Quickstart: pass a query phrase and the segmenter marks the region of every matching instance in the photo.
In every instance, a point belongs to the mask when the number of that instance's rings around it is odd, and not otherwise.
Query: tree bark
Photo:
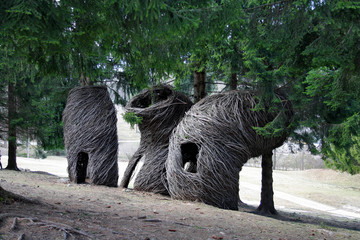
[[[81,86],[92,86],[93,84],[93,83],[88,76],[85,76],[83,72],[80,74],[80,79],[79,79]]]
[[[237,75],[236,73],[232,73],[229,85],[230,85],[230,90],[236,90],[237,88]]]
[[[194,103],[198,102],[199,101],[206,96],[206,85],[205,81],[206,77],[206,72],[204,71],[199,72],[195,71],[194,72]]]
[[[260,205],[257,210],[260,214],[267,215],[276,215],[277,213],[276,208],[275,210],[273,196],[274,195],[273,188],[272,166],[272,152],[269,152],[262,155],[262,183],[261,196],[261,200]]]
[[[17,166],[16,157],[16,151],[17,145],[16,141],[17,137],[16,132],[16,126],[14,123],[14,121],[16,117],[16,103],[15,88],[15,84],[11,81],[8,86],[8,164],[6,168],[6,169],[11,170],[19,170]]]

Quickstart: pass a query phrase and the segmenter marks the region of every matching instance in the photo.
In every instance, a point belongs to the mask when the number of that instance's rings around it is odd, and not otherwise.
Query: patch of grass
[[[329,226],[322,222],[321,221],[320,226],[321,228],[327,230],[334,232],[338,231],[337,230],[336,228]]]

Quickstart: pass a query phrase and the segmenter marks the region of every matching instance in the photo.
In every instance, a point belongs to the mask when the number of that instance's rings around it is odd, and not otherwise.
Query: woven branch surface
[[[280,95],[276,95],[281,101],[282,110],[272,113],[265,111],[253,111],[254,107],[258,103],[255,92],[232,91],[210,96],[203,99],[193,106],[186,114],[175,130],[170,140],[168,157],[166,163],[166,169],[168,185],[168,190],[172,198],[187,200],[199,201],[225,209],[238,209],[239,195],[239,172],[249,158],[259,156],[277,147],[281,146],[286,138],[286,131],[278,137],[265,138],[256,133],[252,126],[262,127],[276,118],[283,117],[288,120],[283,122],[285,130],[292,116],[291,104]]]
[[[63,112],[64,134],[65,145],[67,152],[69,180],[79,183],[84,182],[84,179],[87,175],[92,183],[98,185],[117,186],[118,176],[118,156],[117,121],[116,111],[107,91],[107,87],[95,86],[73,88],[68,95],[66,107]]]
[[[133,112],[143,120],[139,126],[141,134],[140,146],[134,155],[130,160],[121,183],[121,187],[127,187],[132,173],[138,161],[142,159],[144,163],[137,176],[134,183],[134,189],[142,191],[147,191],[164,194],[168,194],[166,187],[165,162],[167,158],[169,139],[172,132],[184,115],[187,110],[189,110],[192,104],[188,97],[181,93],[176,91],[171,87],[167,85],[159,85],[145,90],[130,100],[126,106],[127,112]]]

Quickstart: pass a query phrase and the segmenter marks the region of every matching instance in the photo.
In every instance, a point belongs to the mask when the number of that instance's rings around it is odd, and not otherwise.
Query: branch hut
[[[226,209],[238,209],[239,197],[239,173],[246,162],[250,158],[259,156],[277,147],[282,145],[287,136],[285,132],[277,137],[266,138],[258,134],[252,127],[262,127],[276,119],[283,118],[282,126],[286,129],[292,116],[291,103],[277,93],[277,97],[281,100],[281,110],[271,113],[267,110],[257,111],[252,110],[258,102],[254,92],[232,91],[210,96],[203,99],[194,105],[190,109],[174,131],[170,140],[168,157],[165,165],[170,196],[177,199],[200,201],[218,207]]]
[[[184,115],[187,110],[192,106],[192,102],[183,94],[174,90],[169,85],[159,85],[143,91],[128,102],[126,108],[128,112],[133,112],[138,116],[142,118],[142,122],[138,125],[141,133],[140,145],[138,149],[130,160],[120,186],[126,188],[128,185],[133,172],[138,162],[142,160],[143,164],[135,180],[134,185],[135,190],[155,192],[155,193],[168,194],[166,187],[165,164],[168,152],[169,139],[172,132]]]
[[[65,146],[67,151],[68,169],[70,180],[76,183],[84,183],[88,176],[91,183],[98,185],[104,185],[116,187],[118,179],[118,158],[117,119],[115,108],[110,98],[106,87],[98,86],[87,86],[72,89],[69,93],[66,106],[63,113],[64,134]]]

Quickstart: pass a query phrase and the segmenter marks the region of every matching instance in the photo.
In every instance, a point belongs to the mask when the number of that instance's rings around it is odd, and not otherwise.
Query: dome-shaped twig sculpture
[[[65,146],[67,151],[68,169],[70,180],[77,183],[84,183],[87,176],[89,177],[91,183],[98,185],[104,185],[116,187],[118,179],[118,159],[117,120],[116,111],[107,91],[107,87],[92,86],[75,88],[71,90],[68,97],[66,106],[63,113],[64,133]]]
[[[166,169],[169,192],[172,198],[187,200],[198,200],[208,204],[227,209],[238,209],[239,195],[239,172],[249,158],[256,157],[281,145],[286,138],[285,132],[279,137],[264,138],[258,134],[252,127],[262,127],[277,118],[284,117],[283,127],[286,128],[292,115],[291,104],[282,97],[278,95],[282,102],[282,110],[272,113],[265,111],[254,111],[254,107],[258,102],[254,92],[231,91],[204,98],[190,109],[174,131],[170,141],[168,157],[166,163]],[[187,163],[192,163],[190,169]]]
[[[145,90],[130,100],[126,106],[127,112],[133,112],[138,116],[142,118],[142,122],[138,125],[141,133],[141,138],[140,145],[137,151],[130,160],[120,186],[126,188],[130,180],[132,174],[139,160],[142,158],[144,163],[135,180],[134,187],[135,190],[155,192],[155,193],[168,194],[165,184],[166,180],[162,177],[165,173],[165,162],[167,158],[169,139],[172,132],[184,115],[187,110],[192,106],[192,102],[183,94],[173,90],[169,85],[161,85]]]

